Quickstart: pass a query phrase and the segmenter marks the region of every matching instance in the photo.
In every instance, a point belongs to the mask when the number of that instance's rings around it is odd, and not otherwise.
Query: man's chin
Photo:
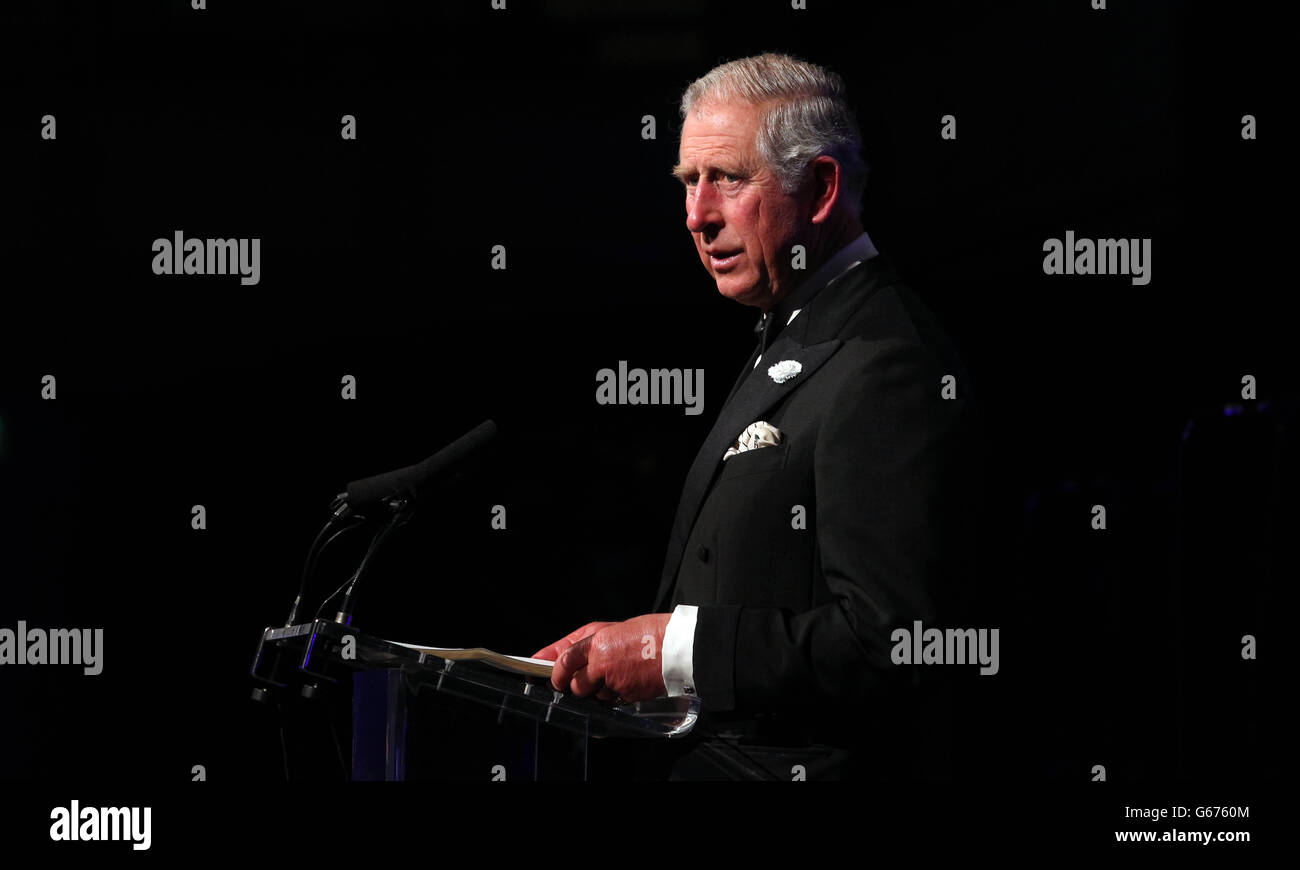
[[[725,278],[715,279],[719,294],[738,303],[751,306],[760,306],[764,295],[761,289],[752,285],[742,285],[737,282]]]

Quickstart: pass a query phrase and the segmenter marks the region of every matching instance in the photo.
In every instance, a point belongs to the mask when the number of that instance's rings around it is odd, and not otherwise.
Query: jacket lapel
[[[758,354],[757,345],[754,350],[750,355],[745,365],[741,370],[730,391],[724,404],[724,407],[731,402],[742,384],[753,370],[755,367],[755,361]]]
[[[838,338],[801,348],[795,337],[796,331],[785,331],[762,356],[772,363],[784,360],[795,360],[803,367],[797,376],[779,384],[763,372],[742,372],[738,388],[724,407],[696,457],[687,476],[679,504],[655,607],[655,613],[669,592],[681,561],[687,539],[712,482],[722,463],[723,455],[749,424],[754,422],[810,377],[843,344]],[[748,365],[753,366],[753,354]]]

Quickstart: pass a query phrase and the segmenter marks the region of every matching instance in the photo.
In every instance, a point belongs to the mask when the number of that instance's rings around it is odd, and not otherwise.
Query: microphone
[[[487,420],[421,463],[353,482],[347,486],[343,505],[336,499],[336,519],[356,514],[373,506],[387,506],[392,512],[391,518],[374,537],[360,564],[346,585],[346,592],[334,621],[350,626],[358,581],[366,574],[376,552],[392,531],[406,522],[412,514],[420,492],[449,477],[469,460],[484,449],[497,433],[497,425],[491,420]],[[321,611],[334,595],[330,595],[321,605]]]
[[[395,499],[411,503],[416,501],[421,491],[447,478],[487,446],[497,434],[498,428],[492,420],[486,420],[472,430],[422,462],[396,470],[351,482],[346,486],[346,505],[353,512],[362,512],[369,508],[385,504]]]

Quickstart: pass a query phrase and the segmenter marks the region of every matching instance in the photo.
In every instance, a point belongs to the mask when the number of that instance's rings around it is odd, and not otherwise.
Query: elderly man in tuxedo
[[[536,654],[555,661],[552,684],[578,695],[628,701],[697,693],[706,714],[670,772],[681,778],[809,778],[928,772],[912,763],[932,709],[922,702],[922,668],[897,666],[891,659],[891,631],[951,617],[946,604],[968,579],[970,392],[959,359],[929,313],[900,281],[862,228],[860,205],[867,174],[857,125],[838,74],[787,56],[769,54],[725,63],[691,84],[683,96],[677,176],[684,190],[687,226],[704,267],[723,296],[761,310],[757,343],[686,478],[653,612],[623,621],[586,624]]]

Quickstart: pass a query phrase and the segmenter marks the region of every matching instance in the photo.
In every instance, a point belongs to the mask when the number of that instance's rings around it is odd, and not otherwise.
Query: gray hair
[[[846,99],[843,79],[835,72],[787,55],[768,53],[731,61],[718,66],[689,85],[682,96],[680,110],[683,121],[693,110],[717,103],[741,101],[760,107],[759,127],[755,145],[760,156],[774,172],[785,194],[792,194],[804,183],[809,163],[818,156],[828,155],[840,162],[849,205],[858,211],[869,171],[861,152],[861,135],[853,112]]]

